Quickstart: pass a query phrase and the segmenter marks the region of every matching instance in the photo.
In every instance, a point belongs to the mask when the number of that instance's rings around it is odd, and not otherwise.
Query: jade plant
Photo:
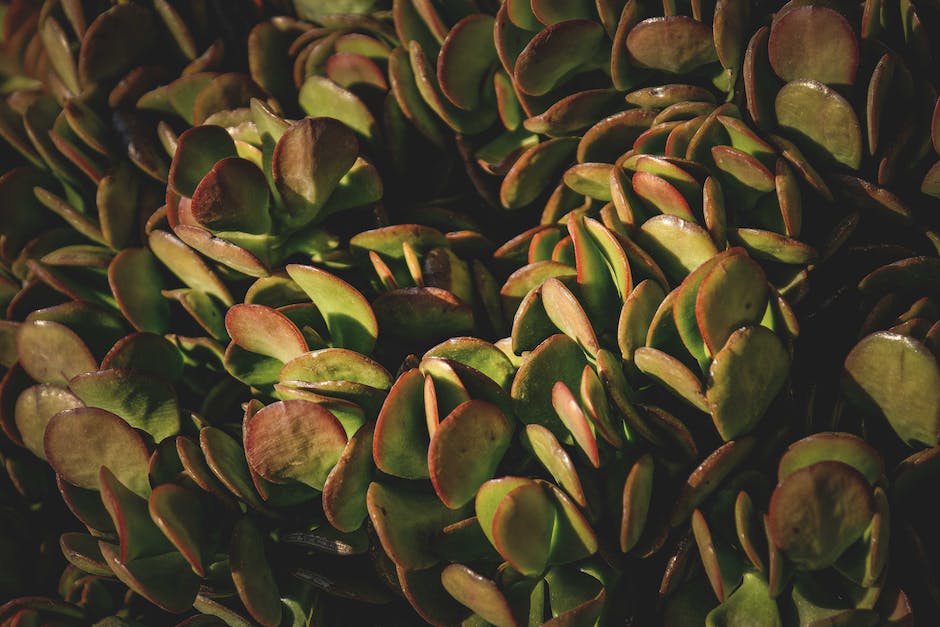
[[[929,2],[654,2],[635,0],[198,0],[12,0],[0,4],[0,306],[0,625],[205,625],[901,625],[928,624],[940,611],[936,504],[928,496],[940,473],[940,141],[939,10]]]

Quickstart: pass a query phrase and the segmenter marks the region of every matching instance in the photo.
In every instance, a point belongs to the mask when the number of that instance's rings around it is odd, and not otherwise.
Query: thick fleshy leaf
[[[232,531],[229,560],[232,578],[240,599],[253,618],[266,627],[274,627],[280,623],[282,612],[279,591],[272,572],[265,555],[263,535],[249,517],[243,517],[235,525]]]
[[[745,248],[751,256],[760,259],[787,264],[806,264],[814,262],[818,256],[815,249],[807,244],[796,239],[790,238],[771,231],[761,229],[737,228],[730,233],[730,239],[735,243]]]
[[[789,373],[789,354],[782,342],[773,332],[763,326],[747,326],[732,333],[723,349],[715,354],[710,370],[710,381],[706,393],[715,425],[723,439],[730,440],[755,428],[782,387]]]
[[[631,146],[649,129],[655,117],[655,111],[645,108],[636,108],[616,113],[598,122],[584,133],[577,147],[577,162],[582,163],[588,162],[607,163],[614,163],[624,152],[625,147]]]
[[[710,407],[705,395],[705,391],[701,380],[687,367],[681,361],[662,351],[651,347],[639,347],[634,352],[634,362],[639,370],[652,378],[678,397],[687,402],[692,406],[705,412],[709,412]]]
[[[379,137],[379,127],[374,117],[362,100],[351,91],[344,88],[328,78],[314,75],[308,77],[301,87],[298,97],[298,102],[306,114],[316,119],[326,119],[337,120],[369,141],[376,141]]]
[[[780,17],[774,20],[770,30],[768,49],[770,63],[777,75],[787,82],[799,79],[811,79],[827,85],[848,86],[854,83],[859,61],[859,52],[857,40],[850,24],[839,12],[825,6],[799,6],[787,11]]]
[[[77,408],[83,406],[81,400],[66,389],[53,385],[43,384],[29,387],[17,397],[14,409],[14,417],[16,428],[24,446],[39,458],[45,460],[44,435],[48,423],[54,415],[61,411]]]
[[[115,476],[106,466],[101,466],[98,479],[101,499],[111,518],[120,542],[120,556],[122,560],[129,561],[144,557],[150,557],[172,551],[172,546],[166,536],[161,533],[152,520],[148,510],[148,501],[135,493],[122,483]]]
[[[868,274],[860,281],[858,287],[867,296],[873,298],[880,298],[894,291],[913,294],[928,293],[935,293],[938,289],[936,278],[940,269],[940,258],[923,256],[921,257],[911,257],[881,266]]]
[[[805,79],[789,82],[777,94],[775,105],[777,121],[782,131],[828,168],[843,166],[850,169],[856,169],[860,166],[862,157],[862,133],[859,121],[850,103],[835,91],[817,81]],[[805,115],[805,111],[814,111],[812,116]]]
[[[330,381],[349,381],[366,385],[379,389],[389,389],[393,383],[392,376],[378,363],[356,352],[346,349],[328,348],[304,353],[287,362],[281,370],[280,377],[281,381],[303,381],[312,383]]]
[[[644,20],[631,29],[627,38],[626,45],[632,61],[638,67],[655,69],[674,74],[685,74],[707,64],[718,60],[711,28],[706,24],[686,16],[670,16]],[[663,46],[662,41],[670,41],[670,46]]]
[[[78,61],[78,70],[83,83],[94,83],[114,78],[120,75],[136,61],[138,56],[150,46],[156,30],[153,26],[153,14],[144,7],[133,4],[123,4],[114,6],[96,17],[89,26],[82,40]]]
[[[282,362],[288,362],[294,358],[307,352],[307,344],[300,330],[284,314],[263,305],[247,304],[237,304],[228,310],[225,317],[225,326],[234,343],[247,351],[276,359]]]
[[[581,66],[590,64],[605,35],[603,28],[596,22],[589,20],[570,20],[555,24],[543,30],[531,40],[519,56],[514,68],[515,82],[524,93],[536,96],[545,94],[577,70]]]
[[[123,251],[114,258],[108,269],[108,282],[122,313],[137,330],[163,334],[169,327],[170,310],[169,303],[162,295],[163,280],[154,254],[145,248],[130,248]]]
[[[199,224],[212,231],[233,231],[256,234],[267,233],[270,228],[270,217],[268,211],[270,196],[267,182],[261,170],[249,160],[238,157],[230,157],[218,161],[197,186],[192,196],[191,211],[193,217]]]
[[[708,614],[705,623],[707,627],[730,627],[734,625],[751,622],[769,627],[780,627],[782,623],[776,602],[769,595],[768,583],[759,574],[749,572],[744,574],[743,583],[720,605]]]
[[[785,553],[788,559],[805,568],[815,570],[829,566],[853,543],[858,539],[869,524],[874,513],[874,503],[870,487],[864,476],[849,465],[834,461],[823,461],[795,471],[779,483],[771,498],[769,510],[770,526],[775,545]]]
[[[694,509],[719,487],[723,480],[749,456],[757,443],[750,435],[727,442],[710,454],[689,476],[682,487],[681,491],[674,504],[669,518],[671,527],[676,528],[686,520]]]
[[[452,510],[444,506],[436,496],[415,491],[402,487],[373,482],[368,489],[367,502],[370,519],[385,551],[395,564],[407,570],[427,568],[435,565],[439,559],[434,553],[432,539],[445,527],[466,518],[468,507]]]
[[[618,343],[623,359],[632,364],[635,350],[645,345],[650,325],[658,308],[665,298],[665,293],[662,287],[654,281],[647,279],[638,284],[632,292],[625,298],[618,324]]]
[[[587,197],[603,201],[608,201],[612,199],[609,181],[613,165],[600,163],[579,163],[568,169],[564,174],[563,178],[565,185],[575,192]]]
[[[180,429],[180,413],[175,390],[169,383],[155,376],[132,370],[118,369],[105,369],[78,375],[70,380],[69,389],[88,406],[103,409],[120,417],[130,425],[147,433],[157,442],[177,434]]]
[[[696,297],[695,312],[697,322],[703,338],[712,354],[719,352],[732,333],[740,327],[758,323],[763,316],[769,294],[769,288],[762,267],[743,254],[726,254],[703,278]]]
[[[513,489],[500,499],[492,518],[492,538],[496,549],[516,570],[525,575],[537,575],[545,569],[550,556],[552,535],[556,513],[555,506],[543,486],[533,481],[527,481]]]
[[[653,256],[667,274],[674,280],[680,280],[706,260],[717,254],[718,250],[708,233],[698,225],[673,215],[660,215],[647,220],[637,233],[637,242]]]
[[[210,269],[200,256],[171,233],[158,229],[150,232],[148,239],[149,248],[158,259],[185,284],[190,288],[206,292],[218,298],[223,304],[230,306],[235,303],[228,288],[215,272]]]
[[[327,272],[311,266],[288,264],[287,269],[288,274],[308,295],[316,306],[325,321],[330,334],[331,344],[336,347],[345,348],[364,354],[372,353],[378,333],[378,323],[369,304],[359,291],[344,281]]]
[[[622,439],[621,428],[614,420],[603,384],[594,369],[589,365],[585,365],[582,374],[579,392],[580,403],[585,413],[592,423],[597,433],[610,444],[616,448],[620,448],[623,443]]]
[[[440,357],[454,360],[472,368],[487,376],[503,388],[508,388],[515,372],[515,368],[503,352],[493,345],[480,339],[469,337],[456,337],[445,341],[427,351],[424,357]]]
[[[342,455],[328,476],[323,488],[323,505],[324,513],[332,526],[341,531],[350,532],[360,528],[367,515],[366,494],[374,473],[372,454],[373,447],[374,425],[370,423],[361,428],[350,438]]]
[[[181,613],[191,608],[198,592],[200,581],[182,555],[175,551],[156,556],[142,558],[125,563],[120,557],[115,546],[101,540],[99,547],[107,563],[119,580],[144,598],[168,612]]]
[[[182,224],[174,227],[174,234],[185,243],[205,256],[222,264],[236,271],[252,277],[266,277],[269,273],[268,269],[264,262],[251,252],[220,237],[217,237],[207,230],[193,225]]]
[[[540,484],[550,492],[556,508],[556,515],[549,559],[550,563],[567,563],[585,559],[597,553],[599,547],[596,533],[591,526],[590,522],[574,502],[559,488],[552,483],[544,480],[539,480]]]
[[[453,597],[487,622],[498,627],[515,627],[518,623],[506,598],[494,582],[480,575],[462,564],[450,564],[444,568],[441,574],[441,580],[444,587]]]
[[[458,406],[439,425],[431,438],[428,453],[428,463],[432,485],[444,504],[453,509],[458,509],[473,499],[481,485],[491,478],[509,447],[513,429],[508,419],[495,405],[479,400],[470,400]]]
[[[21,324],[17,329],[16,344],[20,364],[30,377],[40,383],[67,385],[69,379],[77,374],[97,370],[97,362],[82,339],[68,327],[57,322],[42,320],[36,320]]]
[[[880,332],[865,337],[852,350],[846,358],[843,388],[854,402],[867,410],[884,416],[898,435],[910,445],[935,446],[940,440],[940,366],[935,355],[925,346],[913,338],[891,332]]]
[[[666,179],[646,171],[637,171],[632,177],[633,190],[653,214],[659,213],[674,215],[689,221],[695,221],[695,216],[685,196]]]
[[[622,514],[620,528],[620,550],[625,553],[633,549],[638,543],[645,528],[651,504],[654,472],[654,462],[651,455],[645,454],[634,463],[623,486],[622,499]]]
[[[599,119],[613,113],[617,92],[610,89],[595,89],[576,93],[561,99],[539,115],[528,118],[524,123],[525,128],[531,132],[549,135],[553,137],[564,136],[585,129],[593,124]]]
[[[426,426],[424,404],[424,375],[415,367],[403,373],[391,388],[378,416],[373,446],[373,454],[377,468],[393,476],[416,479],[429,477],[427,449],[429,445],[428,430]]]
[[[526,359],[514,378],[511,394],[515,414],[526,424],[540,424],[550,429],[562,443],[570,442],[570,434],[558,417],[551,403],[551,389],[557,381],[561,381],[570,389],[579,389],[581,376],[586,360],[578,344],[566,336],[561,334],[551,336],[541,343]]]
[[[285,212],[275,217],[287,227],[301,227],[315,220],[344,175],[349,171],[358,156],[359,144],[354,133],[340,121],[330,118],[306,118],[288,127],[277,143],[273,157],[274,183],[284,202]]]
[[[417,288],[404,288],[384,293],[373,303],[376,317],[388,334],[404,339],[420,339],[426,341],[438,341],[448,336],[461,335],[472,332],[474,328],[474,320],[472,308],[448,291],[440,288],[432,287],[419,287]]]
[[[107,577],[113,574],[105,562],[98,545],[98,538],[89,534],[74,532],[68,532],[60,535],[60,547],[64,556],[69,563],[87,573]]]
[[[321,491],[327,477],[343,453],[347,442],[346,432],[341,423],[323,406],[303,400],[278,401],[263,408],[248,421],[245,431],[246,457],[252,469],[264,478],[276,483],[284,483],[290,480],[298,481]]]
[[[493,41],[494,18],[484,14],[475,14],[466,17],[452,27],[442,45],[437,64],[438,81],[445,96],[455,105],[463,109],[472,110],[478,106],[484,80],[488,77],[492,67],[497,60],[496,50]]]
[[[195,493],[178,485],[168,483],[157,486],[151,493],[148,504],[150,516],[156,525],[186,559],[198,575],[205,576],[205,561],[208,557],[203,554],[202,544],[207,540],[207,523],[202,503]]]
[[[56,473],[69,483],[90,490],[97,490],[99,470],[102,466],[107,467],[125,485],[137,494],[146,495],[151,491],[148,479],[149,453],[143,439],[138,432],[116,415],[98,408],[76,408],[60,412],[52,417],[46,429],[44,445],[46,456]],[[75,442],[82,442],[82,447],[76,447]]]
[[[442,93],[437,80],[436,71],[425,51],[415,40],[408,45],[409,59],[414,72],[414,79],[419,92],[425,102],[452,130],[469,135],[476,135],[492,125],[499,113],[496,107],[480,107],[473,111],[466,111],[452,104]],[[483,98],[488,101],[493,101],[495,84],[485,80],[482,85],[484,89]]]
[[[231,136],[224,128],[213,125],[204,125],[191,128],[182,133],[177,140],[177,149],[169,172],[169,187],[183,196],[191,197],[202,179],[211,171],[215,164],[223,159],[237,156],[235,144]]]
[[[556,278],[549,278],[541,286],[542,302],[549,319],[563,332],[569,337],[577,342],[588,355],[595,355],[600,347],[590,320],[575,296],[563,283]]]
[[[259,511],[267,511],[259,495],[254,483],[244,450],[240,443],[220,428],[208,426],[201,429],[199,435],[199,442],[205,462],[212,473],[230,492]],[[177,439],[178,451],[181,441]],[[203,470],[195,466],[192,470]]]
[[[531,449],[534,455],[552,476],[580,506],[587,507],[586,496],[576,468],[571,458],[552,433],[544,426],[536,424],[530,424],[525,427],[524,441]]]
[[[837,461],[850,465],[864,475],[872,486],[881,479],[885,472],[884,462],[877,450],[858,436],[849,433],[823,432],[813,434],[790,445],[781,457],[778,466],[778,481],[781,481],[797,470],[821,461]]]
[[[573,393],[561,380],[553,385],[551,395],[552,405],[561,421],[572,435],[575,441],[595,468],[599,468],[600,460],[596,437],[591,424]]]
[[[547,189],[551,179],[562,171],[572,158],[578,141],[573,138],[557,138],[542,142],[526,150],[513,165],[503,180],[500,189],[500,201],[506,209],[519,209],[532,203]]]

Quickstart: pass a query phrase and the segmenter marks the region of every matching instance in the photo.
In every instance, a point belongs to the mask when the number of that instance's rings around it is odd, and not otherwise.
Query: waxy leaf
[[[155,376],[132,370],[116,369],[105,369],[78,375],[70,380],[69,389],[88,406],[100,408],[119,416],[130,425],[147,433],[158,443],[166,438],[177,434],[180,429],[180,412],[174,388],[165,381]]]
[[[294,323],[283,314],[266,306],[253,304],[236,304],[228,310],[225,317],[225,326],[234,343],[247,351],[276,359],[282,362],[288,362],[298,356],[307,352],[307,344],[301,332]]]
[[[306,114],[316,119],[338,121],[354,131],[369,141],[376,141],[379,137],[379,127],[371,112],[358,96],[328,78],[321,76],[309,76],[303,84],[298,95],[298,102]],[[314,164],[314,168],[323,168],[325,164],[321,165]]]
[[[269,232],[271,219],[268,212],[270,197],[267,180],[257,166],[250,161],[239,157],[230,157],[218,161],[199,183],[192,196],[191,215],[202,226],[212,231],[233,231],[257,234]]]
[[[183,487],[170,483],[157,486],[151,493],[148,503],[150,516],[155,524],[187,560],[196,574],[205,577],[204,561],[209,556],[204,556],[202,546],[208,536],[203,505],[195,493]]]
[[[359,291],[344,281],[329,273],[311,266],[289,264],[286,269],[291,278],[304,290],[316,306],[326,323],[330,336],[331,344],[336,347],[345,348],[364,354],[372,353],[378,333],[378,324],[369,304]]]
[[[849,465],[834,461],[823,461],[795,471],[779,483],[771,498],[769,510],[770,527],[774,543],[790,560],[807,569],[814,570],[829,566],[853,543],[858,539],[869,524],[874,513],[874,503],[870,487],[864,476]]]
[[[275,483],[284,483],[290,480],[298,481],[318,490],[322,490],[327,477],[344,451],[347,441],[346,433],[341,423],[323,406],[303,400],[290,400],[276,402],[261,409],[247,423],[245,430],[245,455],[252,469],[266,479]]]
[[[472,610],[477,615],[485,621],[498,627],[515,627],[518,623],[506,598],[494,582],[480,575],[462,564],[450,564],[444,568],[441,574],[442,585],[455,599]]]
[[[424,392],[425,380],[423,375],[416,367],[403,373],[391,388],[379,414],[376,426],[373,448],[373,454],[377,468],[393,476],[416,479],[429,477],[427,449],[429,444],[429,437],[425,419],[424,400]]]
[[[787,11],[772,23],[768,44],[768,49],[770,64],[779,77],[788,82],[799,79],[811,79],[827,85],[846,86],[854,83],[859,61],[859,50],[855,35],[849,22],[837,11],[824,6],[799,6]]]
[[[467,508],[452,510],[444,506],[436,496],[402,487],[373,482],[368,489],[367,504],[370,518],[384,550],[397,566],[407,570],[430,568],[439,562],[439,558],[432,550],[434,538],[447,526],[467,518]]]
[[[864,475],[872,486],[881,479],[885,472],[884,462],[876,449],[859,437],[850,433],[823,432],[813,434],[790,445],[781,457],[778,466],[778,481],[781,481],[797,470],[821,461],[837,461],[850,465]]]
[[[744,574],[743,583],[720,605],[708,614],[705,623],[707,627],[727,627],[753,621],[768,627],[781,627],[782,623],[777,605],[769,595],[768,583],[758,574],[749,572]]]
[[[595,468],[599,468],[600,460],[596,437],[589,421],[580,406],[577,399],[564,382],[558,381],[553,385],[551,395],[552,405],[564,425],[573,436],[575,441]]]
[[[789,372],[789,354],[782,342],[773,332],[763,326],[747,326],[732,333],[723,349],[715,354],[710,370],[710,378],[706,393],[715,425],[723,439],[730,440],[755,428],[784,384]]]
[[[444,504],[453,509],[460,508],[474,498],[479,487],[491,478],[509,447],[513,429],[508,419],[495,405],[479,400],[470,400],[458,406],[439,425],[431,437],[428,453],[428,463],[432,485]]]
[[[466,17],[454,25],[443,42],[437,63],[437,76],[442,92],[455,105],[466,110],[473,110],[478,106],[481,93],[483,80],[488,77],[492,66],[497,60],[496,50],[493,41],[493,30],[495,21],[491,16],[483,14],[475,14]]]
[[[199,579],[181,554],[175,551],[152,557],[146,557],[126,562],[121,559],[115,546],[100,540],[99,547],[108,565],[121,582],[150,602],[169,612],[183,613],[192,607],[199,589]]]
[[[134,493],[122,483],[115,476],[106,466],[101,466],[98,480],[101,499],[111,518],[120,541],[120,558],[125,561],[162,554],[172,549],[170,542],[158,529],[151,518],[148,509],[148,500]]]
[[[328,521],[339,531],[352,532],[359,528],[367,516],[366,495],[368,487],[372,480],[374,467],[372,455],[374,430],[374,425],[370,423],[360,428],[349,440],[340,458],[328,476],[323,488],[323,509]]]
[[[552,476],[580,506],[587,507],[586,497],[576,468],[571,458],[549,429],[541,425],[535,424],[530,424],[525,427],[524,441],[531,449],[534,455]]]
[[[695,301],[695,316],[703,338],[710,352],[714,354],[721,350],[730,335],[741,326],[758,323],[763,316],[769,294],[769,287],[761,267],[744,254],[726,254],[702,279]]]
[[[17,397],[14,409],[14,417],[16,428],[24,446],[39,458],[45,460],[44,438],[46,427],[53,416],[61,411],[82,407],[82,401],[68,390],[54,385],[43,384],[32,386],[26,389]]]
[[[22,323],[17,329],[16,342],[19,363],[29,376],[38,382],[66,386],[69,379],[78,374],[96,370],[97,366],[96,360],[80,337],[68,327],[57,322],[41,320]]]
[[[223,159],[237,156],[235,144],[231,136],[224,128],[213,125],[204,125],[191,128],[182,133],[177,140],[177,148],[169,173],[169,185],[171,189],[186,197],[192,197],[198,185],[217,163]]]
[[[535,96],[542,95],[548,92],[570,75],[582,64],[590,63],[605,35],[603,28],[596,22],[589,20],[571,20],[555,24],[543,30],[531,40],[519,56],[514,68],[515,82],[523,92]]]
[[[265,556],[264,539],[261,532],[249,517],[243,517],[236,523],[232,532],[230,547],[230,563],[232,579],[239,596],[253,618],[266,627],[274,627],[280,623],[282,612],[279,592],[272,573]]]
[[[514,378],[511,393],[515,413],[524,424],[540,424],[550,429],[562,443],[570,442],[570,434],[558,417],[551,403],[551,391],[557,380],[562,382],[570,389],[579,389],[581,376],[586,360],[578,344],[566,336],[560,334],[551,336],[541,343],[525,360]]]
[[[170,310],[169,303],[163,296],[161,292],[163,281],[155,256],[147,248],[130,248],[119,253],[112,261],[108,269],[108,282],[122,313],[137,330],[163,334],[169,327]]]
[[[843,387],[853,402],[869,411],[883,415],[898,435],[910,445],[922,444],[933,447],[940,439],[940,367],[936,357],[923,344],[912,338],[889,332],[880,332],[864,337],[846,357]]]
[[[539,574],[545,569],[550,555],[552,534],[556,514],[555,507],[543,486],[533,481],[527,481],[513,489],[500,499],[492,518],[492,540],[497,551],[521,574],[533,576]],[[481,525],[485,521],[481,517]]]
[[[862,133],[860,123],[850,103],[836,92],[815,80],[801,79],[790,82],[778,92],[775,103],[777,122],[784,132],[823,164],[829,167],[843,166],[850,169],[856,169],[860,166],[862,157]],[[805,115],[805,111],[814,111],[812,116]]]
[[[102,409],[81,407],[60,412],[52,417],[46,429],[44,444],[46,457],[57,474],[73,485],[90,490],[97,490],[99,470],[103,466],[108,468],[120,482],[139,495],[145,496],[151,491],[148,479],[149,453],[143,439],[138,432],[117,416]],[[82,447],[74,446],[76,442],[82,442]]]
[[[639,67],[659,70],[674,74],[685,74],[707,64],[718,60],[711,28],[706,24],[686,16],[671,16],[644,20],[631,29],[627,38],[626,45],[632,61]],[[670,45],[664,46],[663,41],[669,41]]]
[[[273,157],[274,183],[284,202],[285,214],[278,214],[277,219],[288,227],[299,228],[315,220],[317,216],[343,177],[353,165],[358,155],[359,145],[354,133],[339,120],[322,118],[306,118],[290,126],[277,142]]]
[[[650,508],[653,485],[654,467],[654,460],[649,454],[645,454],[634,463],[623,486],[622,499],[622,515],[620,527],[620,550],[625,553],[630,551],[637,545],[645,528]]]

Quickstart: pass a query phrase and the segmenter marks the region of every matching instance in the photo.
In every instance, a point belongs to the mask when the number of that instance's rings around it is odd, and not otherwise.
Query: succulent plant
[[[85,625],[615,625],[912,625],[940,613],[936,506],[925,496],[940,472],[940,162],[938,9],[927,2],[654,3],[637,0],[318,0],[231,2],[14,0],[2,5],[0,136],[0,373],[0,624]]]

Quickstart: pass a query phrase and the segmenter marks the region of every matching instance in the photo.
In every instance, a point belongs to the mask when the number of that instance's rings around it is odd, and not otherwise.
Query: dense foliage
[[[927,625],[940,613],[940,263],[940,5],[926,0],[792,0],[787,3],[716,0],[13,0],[1,4],[0,129],[0,558],[0,624],[7,625],[646,625]]]

